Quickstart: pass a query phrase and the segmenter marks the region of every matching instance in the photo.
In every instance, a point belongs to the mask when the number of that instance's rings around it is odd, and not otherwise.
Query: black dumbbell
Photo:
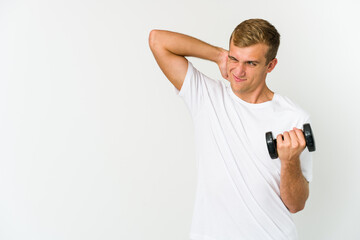
[[[309,151],[311,152],[315,151],[315,143],[313,134],[309,123],[307,123],[303,125],[303,133],[305,137],[306,143],[306,145]],[[277,148],[277,144],[276,139],[273,138],[272,132],[267,132],[265,135],[266,139],[267,147],[271,158],[274,159],[278,158]]]

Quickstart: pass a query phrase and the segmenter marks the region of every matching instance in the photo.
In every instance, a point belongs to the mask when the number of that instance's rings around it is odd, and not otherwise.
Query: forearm
[[[298,158],[290,161],[282,161],[281,164],[280,192],[281,199],[289,210],[290,212],[295,213],[303,209],[306,201],[309,195],[309,188],[308,183],[304,177],[301,170],[300,160]]]
[[[170,52],[177,55],[186,57],[187,56],[195,57],[203,59],[212,61],[218,64],[221,60],[223,49],[209,44],[202,41],[193,37],[179,33],[162,30],[152,30],[150,35],[150,39],[152,46],[156,47],[160,47],[164,48]]]

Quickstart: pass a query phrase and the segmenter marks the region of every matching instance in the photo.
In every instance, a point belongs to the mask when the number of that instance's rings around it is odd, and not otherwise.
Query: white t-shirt
[[[281,200],[279,187],[281,163],[279,159],[271,159],[268,152],[265,139],[265,133],[269,131],[273,132],[274,137],[295,127],[302,129],[303,124],[309,122],[309,115],[287,98],[275,93],[271,101],[258,104],[251,104],[244,101],[234,94],[229,82],[214,80],[201,73],[189,62],[188,69],[183,85],[180,91],[175,88],[176,93],[183,98],[191,114],[194,124],[198,178],[197,183],[197,190],[190,236],[191,240],[265,240],[269,239],[278,240],[284,239],[288,240],[297,239],[297,232],[291,214]],[[311,155],[306,148],[300,156],[302,173],[309,182],[312,178],[312,160]]]

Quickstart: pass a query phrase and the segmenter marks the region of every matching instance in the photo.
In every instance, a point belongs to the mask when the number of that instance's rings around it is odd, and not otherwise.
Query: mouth
[[[234,80],[237,82],[242,82],[247,80],[243,78],[240,78],[236,77],[233,73]]]

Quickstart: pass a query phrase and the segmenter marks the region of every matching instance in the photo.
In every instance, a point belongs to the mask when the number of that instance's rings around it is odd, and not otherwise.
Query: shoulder
[[[208,88],[208,90],[213,89],[215,89],[221,87],[225,87],[223,82],[219,80],[212,78],[205,74],[196,67],[189,61],[188,62],[188,70],[186,76],[186,78],[191,78],[198,79],[199,82]]]
[[[208,96],[219,95],[221,90],[223,86],[221,81],[215,79],[210,77],[203,73],[199,70],[188,60],[188,67],[184,82],[180,91],[175,88],[175,92],[182,97],[187,97],[192,99],[203,100]]]
[[[276,107],[278,111],[283,111],[288,112],[299,118],[304,120],[305,121],[309,119],[310,117],[309,113],[292,100],[289,97],[278,94],[276,94]]]

